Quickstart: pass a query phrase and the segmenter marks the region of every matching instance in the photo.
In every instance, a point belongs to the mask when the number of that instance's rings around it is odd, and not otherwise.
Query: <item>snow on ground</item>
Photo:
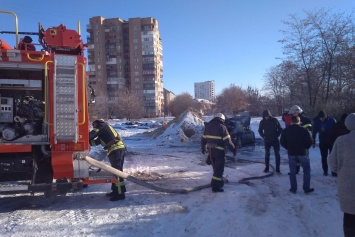
[[[321,237],[332,236],[342,236],[342,214],[339,208],[337,192],[337,179],[331,176],[325,177],[322,172],[320,155],[318,147],[310,150],[311,169],[311,186],[315,188],[315,192],[307,195],[302,192],[302,174],[297,175],[298,185],[298,194],[290,194],[289,189],[288,164],[286,151],[282,149],[281,175],[273,175],[267,178],[251,180],[244,183],[238,183],[242,178],[264,175],[262,162],[264,155],[263,145],[257,130],[260,118],[252,118],[251,125],[257,139],[257,145],[238,149],[236,162],[228,158],[224,175],[230,181],[224,186],[225,193],[212,193],[210,188],[182,194],[163,193],[151,190],[128,181],[125,201],[111,202],[104,195],[110,188],[110,184],[98,185],[91,185],[81,192],[69,194],[48,199],[39,194],[34,196],[20,195],[0,196],[0,236],[123,236],[127,237],[166,236],[223,236],[227,237],[241,236],[246,237],[253,236],[281,237],[317,236]],[[133,128],[124,130],[117,129],[123,138],[128,150],[125,161],[124,171],[132,175],[164,188],[177,189],[193,187],[209,184],[212,174],[211,167],[205,164],[205,155],[201,154],[199,141],[179,140],[181,133],[176,131],[164,138],[158,136],[156,139],[144,132],[155,130],[151,129],[144,130]],[[109,163],[101,148],[95,147],[90,155],[104,162]],[[177,122],[165,128],[166,135],[170,131],[180,129]],[[182,121],[194,121],[200,123],[193,115],[187,114]],[[270,160],[274,164],[273,152]],[[110,121],[112,125],[118,121]]]

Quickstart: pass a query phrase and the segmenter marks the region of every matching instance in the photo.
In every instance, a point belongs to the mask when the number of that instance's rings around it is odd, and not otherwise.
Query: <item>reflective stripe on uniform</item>
[[[122,194],[122,188],[120,187],[125,186],[125,182],[124,181],[120,182],[118,179],[117,182],[114,184],[116,185],[118,189],[118,193],[121,194]]]
[[[203,134],[203,138],[217,139],[222,139],[222,137],[220,136],[204,135]]]
[[[228,135],[224,137],[223,140],[229,139],[230,137],[230,135]]]
[[[212,175],[212,179],[220,181],[222,181],[222,178],[217,177],[213,176]]]
[[[115,129],[111,126],[109,126],[109,127],[111,131],[114,135],[114,137],[118,137],[118,134]]]
[[[111,146],[109,149],[107,154],[109,155],[112,151],[119,149],[121,149],[125,148],[124,143],[123,144],[122,140],[119,141]]]
[[[313,126],[311,124],[307,124],[302,126],[305,128],[311,127],[310,128]]]
[[[215,148],[220,150],[224,150],[224,147],[216,146]]]

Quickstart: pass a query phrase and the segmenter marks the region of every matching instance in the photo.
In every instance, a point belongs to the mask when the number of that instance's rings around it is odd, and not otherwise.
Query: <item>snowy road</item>
[[[312,173],[311,185],[316,189],[314,193],[307,195],[302,192],[302,175],[297,175],[299,189],[296,195],[289,192],[288,164],[284,149],[282,150],[281,175],[274,175],[264,179],[252,180],[244,184],[238,184],[239,180],[246,177],[263,175],[264,165],[256,163],[233,162],[229,160],[225,169],[225,175],[231,183],[225,184],[225,193],[214,193],[208,188],[186,194],[171,194],[154,191],[127,181],[126,200],[112,203],[104,195],[110,188],[110,184],[100,185],[91,185],[82,192],[70,194],[49,199],[39,196],[20,195],[0,196],[0,236],[123,236],[127,237],[166,236],[225,236],[229,237],[242,236],[294,237],[305,236],[319,237],[330,236],[342,236],[342,214],[339,208],[337,193],[337,179],[333,177],[324,177],[322,173],[319,149],[310,149]],[[129,152],[124,165],[125,172],[165,188],[185,188],[208,184],[212,176],[211,167],[204,164],[205,156],[201,154],[198,142],[179,143],[162,145],[153,139],[137,134],[138,135],[124,137]],[[260,143],[254,147],[244,148],[238,151],[236,158],[262,161],[263,148]],[[271,154],[271,162],[274,163],[274,158]]]

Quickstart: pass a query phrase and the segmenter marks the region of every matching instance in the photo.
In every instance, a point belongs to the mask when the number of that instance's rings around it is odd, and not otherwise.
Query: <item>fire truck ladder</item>
[[[54,60],[54,72],[55,70],[54,80],[54,130],[56,134],[55,137],[55,142],[77,142],[78,136],[78,125],[77,121],[78,113],[77,115],[78,108],[77,79],[76,56],[71,56],[55,55]]]

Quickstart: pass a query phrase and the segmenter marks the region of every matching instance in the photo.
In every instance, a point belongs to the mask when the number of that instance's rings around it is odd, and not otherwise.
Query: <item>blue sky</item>
[[[86,42],[86,27],[90,17],[99,16],[106,18],[113,18],[117,17],[125,20],[136,17],[152,17],[158,20],[160,32],[163,44],[164,62],[164,87],[176,94],[187,92],[193,96],[194,82],[200,82],[214,80],[217,94],[232,83],[245,89],[249,86],[255,88],[262,89],[264,76],[268,69],[280,63],[278,58],[282,57],[282,45],[276,41],[282,38],[280,30],[286,28],[281,20],[288,20],[290,14],[304,15],[303,10],[317,10],[321,8],[335,12],[344,12],[349,13],[355,9],[355,0],[149,0],[105,0],[99,1],[89,0],[85,1],[79,0],[46,1],[40,0],[33,1],[23,0],[1,0],[0,9],[16,13],[19,19],[19,31],[37,31],[39,21],[46,28],[59,25],[62,23],[70,29],[77,29],[77,21],[81,21],[81,31],[82,39]],[[14,30],[13,16],[5,14],[0,14],[0,31]],[[0,35],[1,38],[8,40],[9,35]]]

